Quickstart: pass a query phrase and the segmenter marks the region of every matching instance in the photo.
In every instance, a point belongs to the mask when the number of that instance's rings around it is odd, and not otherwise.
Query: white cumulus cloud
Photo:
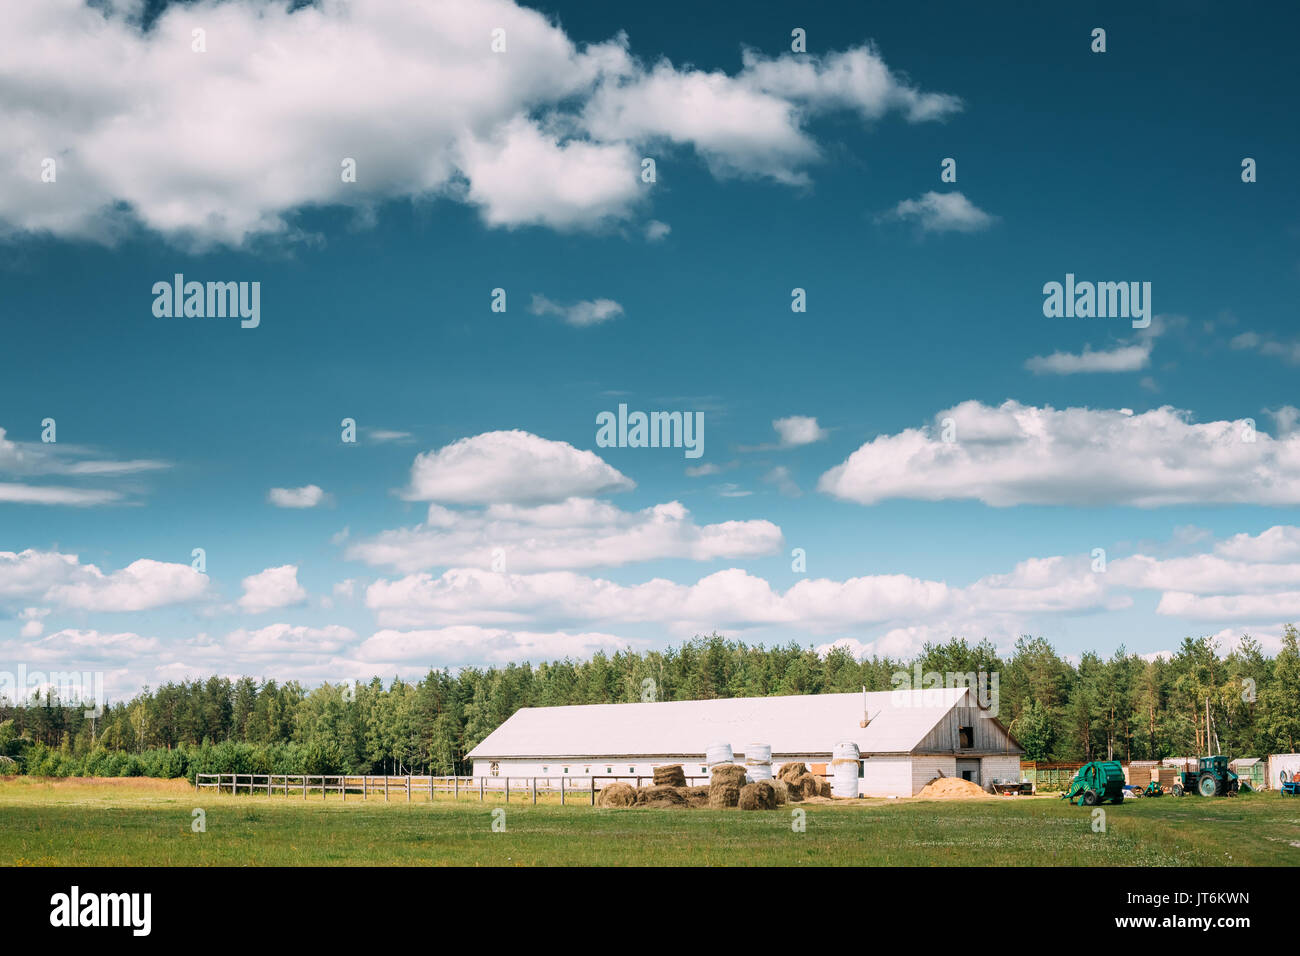
[[[1239,421],[1192,422],[1190,413],[1167,406],[1137,414],[1127,409],[1107,409],[1034,407],[1010,400],[996,407],[970,400],[936,415],[932,425],[873,438],[820,478],[819,490],[839,498],[868,505],[895,497],[928,500],[976,499],[994,506],[1037,504],[1162,506],[1187,503],[1286,505],[1300,504],[1300,435],[1275,439]]]
[[[797,184],[808,177],[803,167],[822,155],[806,124],[815,114],[850,111],[871,120],[893,110],[913,122],[941,119],[961,106],[951,95],[922,91],[892,72],[872,46],[828,53],[768,58],[748,51],[737,73],[676,67],[662,58],[647,66],[631,55],[626,36],[580,45],[547,15],[507,0],[326,0],[313,4],[207,0],[166,6],[146,34],[126,3],[47,0],[12,5],[5,20],[4,83],[0,90],[0,165],[13,173],[0,179],[0,230],[114,241],[137,223],[179,241],[239,244],[253,236],[296,236],[295,210],[337,204],[369,213],[387,200],[441,197],[474,205],[489,225],[591,228],[631,217],[650,194],[639,177],[641,155],[675,145],[696,151],[717,174],[743,173]],[[56,182],[40,181],[45,159],[55,160]],[[493,52],[492,33],[503,29],[507,49]],[[193,51],[194,30],[204,30],[205,53]],[[355,179],[342,175],[354,160]]]
[[[311,484],[297,488],[272,488],[268,494],[268,501],[278,507],[296,509],[303,509],[316,507],[326,500],[326,493],[318,486]]]
[[[307,598],[307,593],[297,580],[298,567],[294,565],[286,565],[267,569],[242,579],[243,594],[238,601],[239,608],[250,613],[261,613],[268,610],[302,604]]]
[[[572,497],[587,497],[634,488],[634,483],[590,451],[580,450],[565,442],[549,440],[521,430],[488,432],[457,441],[438,450],[420,454],[413,462],[407,499],[458,504],[527,503],[557,502]]]

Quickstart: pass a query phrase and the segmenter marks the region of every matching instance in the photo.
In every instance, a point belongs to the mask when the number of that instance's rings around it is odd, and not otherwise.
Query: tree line
[[[1300,650],[1296,628],[1286,627],[1279,654],[1270,658],[1250,636],[1225,655],[1210,638],[1186,638],[1174,654],[1149,659],[1120,649],[1107,660],[1090,651],[1072,663],[1042,637],[1022,637],[1004,660],[989,641],[927,643],[916,660],[858,659],[841,647],[823,654],[795,644],[766,648],[710,635],[664,651],[598,653],[588,659],[451,670],[431,669],[419,682],[397,679],[303,687],[299,682],[217,677],[168,683],[106,706],[100,716],[87,716],[86,707],[35,694],[26,702],[0,702],[0,771],[53,776],[193,776],[197,772],[469,774],[466,753],[521,707],[825,693],[894,689],[898,673],[989,674],[983,693],[1023,746],[1028,760],[1153,759],[1207,754],[1213,748],[1234,757],[1300,751]]]

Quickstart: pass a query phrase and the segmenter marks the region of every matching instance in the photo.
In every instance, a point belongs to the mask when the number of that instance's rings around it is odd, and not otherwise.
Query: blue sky
[[[1185,635],[1217,634],[1226,648],[1249,632],[1270,643],[1300,612],[1300,433],[1293,434],[1300,260],[1292,10],[1244,7],[943,8],[923,18],[891,5],[616,8],[606,4],[433,3],[419,11],[377,0],[295,11],[253,2],[176,4],[146,17],[129,1],[94,8],[60,0],[15,14],[0,114],[16,133],[0,146],[0,297],[5,315],[0,384],[0,655],[30,669],[103,669],[115,690],[213,671],[316,681],[671,644],[700,631],[901,655],[954,634],[1007,647],[1019,633],[1044,634],[1065,653],[1169,650]],[[1044,318],[1042,286],[1070,273],[1085,281],[1151,282],[1154,322],[1140,331],[1125,318]],[[618,407],[704,414],[704,456],[687,460],[680,448],[597,448],[595,417]],[[156,318],[151,287],[181,272],[188,280],[260,282],[260,326],[225,318]],[[581,325],[565,309],[605,299],[613,316]],[[341,158],[357,159],[357,182],[340,182]],[[340,442],[342,419],[356,419],[359,441]],[[641,158],[655,158],[656,182],[639,181]],[[807,30],[807,52],[790,51],[793,28]],[[956,159],[957,182],[940,181],[943,158]],[[41,442],[43,419],[57,421],[57,443]],[[1242,182],[1242,158],[1257,161],[1257,182]],[[807,312],[791,312],[792,289],[806,290]],[[1093,28],[1106,29],[1106,52],[1091,52]],[[191,570],[192,549],[205,549],[206,575]],[[492,28],[505,29],[506,50],[490,51]]]

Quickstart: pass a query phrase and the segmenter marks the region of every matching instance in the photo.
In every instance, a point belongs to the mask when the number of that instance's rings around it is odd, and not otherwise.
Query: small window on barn
[[[970,749],[974,747],[974,739],[973,726],[963,726],[959,728],[959,747],[962,749]]]
[[[865,775],[865,760],[859,761],[858,774],[859,778],[863,778]]]
[[[545,764],[542,768],[543,774],[547,773],[549,769]]]
[[[636,773],[636,768],[634,767],[629,767],[629,773],[633,773],[632,774]]]
[[[563,767],[562,770],[563,774],[568,774],[569,772],[569,768],[567,767]]]
[[[612,767],[607,767],[606,769],[606,773],[609,774],[613,774]]]

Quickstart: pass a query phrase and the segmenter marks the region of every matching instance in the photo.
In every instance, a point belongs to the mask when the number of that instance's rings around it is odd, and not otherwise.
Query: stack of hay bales
[[[741,810],[768,810],[773,809],[777,806],[776,791],[771,781],[762,780],[744,785],[740,790],[738,797],[738,805]]]
[[[616,782],[606,786],[599,791],[597,797],[597,805],[603,807],[622,807],[633,806],[637,801],[637,790],[628,784]]]
[[[816,797],[831,797],[831,786],[827,781],[809,772],[803,762],[793,762],[782,765],[778,777],[787,784],[788,790],[787,796],[790,801],[804,800]]]
[[[686,801],[686,805],[691,808],[700,808],[707,807],[709,803],[710,786],[696,786],[690,787],[682,788],[681,792]]]
[[[803,794],[796,781],[808,772],[805,764],[801,762],[793,762],[782,765],[774,782],[783,786],[786,800],[790,802],[798,802],[803,800]]]
[[[635,790],[635,805],[650,807],[682,807],[688,804],[683,788],[667,785],[658,785]]]
[[[653,772],[654,786],[686,787],[687,783],[682,764],[654,767]]]
[[[745,783],[746,773],[744,767],[733,764],[718,764],[712,768],[708,802],[710,809],[736,807],[739,803],[740,792]]]

